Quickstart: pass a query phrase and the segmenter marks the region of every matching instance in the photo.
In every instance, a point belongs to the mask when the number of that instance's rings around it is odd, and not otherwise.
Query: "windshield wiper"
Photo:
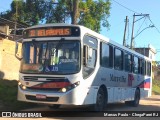
[[[61,38],[59,42],[58,40],[57,46],[56,44],[55,50],[53,54],[53,57],[56,52],[57,52],[58,48],[60,48],[62,44],[60,43],[65,40],[65,38]]]

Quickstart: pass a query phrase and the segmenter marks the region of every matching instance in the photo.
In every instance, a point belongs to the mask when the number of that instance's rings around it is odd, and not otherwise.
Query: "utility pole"
[[[143,14],[135,15],[135,14],[134,12],[133,18],[132,29],[131,42],[130,48],[133,49],[134,47],[134,37],[135,39],[134,34],[134,23],[135,23],[140,20],[147,16],[149,16],[149,14]],[[138,16],[144,16],[139,19],[135,21],[135,17]],[[147,28],[149,28],[148,26]]]
[[[124,35],[123,40],[123,46],[126,46],[126,33],[128,20],[128,16],[126,16],[125,23]]]
[[[134,32],[134,28],[135,18],[135,14],[134,12],[133,19],[132,28],[131,41],[131,45],[130,46],[132,50],[133,48],[133,42],[134,36],[133,38]]]

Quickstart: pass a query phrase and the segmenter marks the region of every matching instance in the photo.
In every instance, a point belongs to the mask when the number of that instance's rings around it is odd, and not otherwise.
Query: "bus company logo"
[[[31,83],[27,82],[26,81],[26,85],[29,85]]]
[[[126,77],[124,76],[115,76],[112,74],[110,74],[110,81],[117,82],[126,82]]]
[[[2,112],[2,117],[12,117],[11,114],[11,112]]]

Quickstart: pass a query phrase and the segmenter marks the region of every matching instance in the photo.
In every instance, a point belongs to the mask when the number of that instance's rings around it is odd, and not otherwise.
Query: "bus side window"
[[[109,66],[112,67],[113,67],[113,53],[114,55],[113,50],[113,46],[110,46],[109,51]]]
[[[131,55],[132,54],[126,53],[125,54],[125,58],[124,56],[125,62],[125,71],[130,72],[131,72],[131,64],[132,66],[131,61],[132,59],[130,58],[132,58]]]
[[[147,62],[147,75],[150,76],[151,76],[151,63],[149,62]]]
[[[119,50],[120,49],[115,48],[114,55],[114,68],[118,70],[123,70],[123,51]]]
[[[83,70],[82,75],[83,73],[83,78],[86,78],[92,74],[95,68],[97,59],[97,51],[98,43],[97,38],[92,37],[87,35],[85,35],[83,39]]]
[[[96,65],[97,51],[98,50],[94,49],[91,47],[84,45],[83,52],[83,66],[84,64],[83,71],[83,77],[85,78],[89,76],[94,70]]]
[[[145,71],[145,75],[147,75],[147,61],[145,61],[145,66],[144,67]]]
[[[139,67],[138,62],[138,57],[135,57],[134,55],[133,60],[133,73],[136,73],[137,75],[138,71],[138,65]]]
[[[102,67],[112,68],[113,66],[113,47],[112,46],[105,43],[101,43],[101,47],[100,54],[101,55],[100,59],[100,63]]]
[[[141,74],[142,62],[142,61],[139,57],[138,59],[138,74]]]
[[[140,65],[141,74],[144,75],[145,74],[145,70],[144,72],[145,68],[144,70],[145,62],[142,58],[141,60],[141,67]]]
[[[87,65],[88,57],[88,51],[89,47],[86,45],[84,45],[83,48],[83,65],[86,66]]]

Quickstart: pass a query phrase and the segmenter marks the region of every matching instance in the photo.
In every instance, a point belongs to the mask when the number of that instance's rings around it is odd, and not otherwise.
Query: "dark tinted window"
[[[147,62],[147,75],[150,76],[151,76],[151,63],[149,62]]]
[[[105,43],[101,43],[101,57],[100,62],[101,66],[106,67],[113,67],[113,47],[112,46]]]
[[[138,65],[139,67],[138,61],[138,57],[135,57],[134,55],[133,60],[133,71],[134,73],[138,73]]]
[[[114,54],[115,52],[114,57],[114,68],[118,70],[122,70],[123,68],[123,52],[121,50],[117,49],[115,49],[115,50]]]
[[[142,60],[141,62],[142,66],[141,70],[141,74],[144,75],[146,74],[146,64],[145,60]]]
[[[131,72],[131,54],[127,53],[125,53],[125,71]]]

